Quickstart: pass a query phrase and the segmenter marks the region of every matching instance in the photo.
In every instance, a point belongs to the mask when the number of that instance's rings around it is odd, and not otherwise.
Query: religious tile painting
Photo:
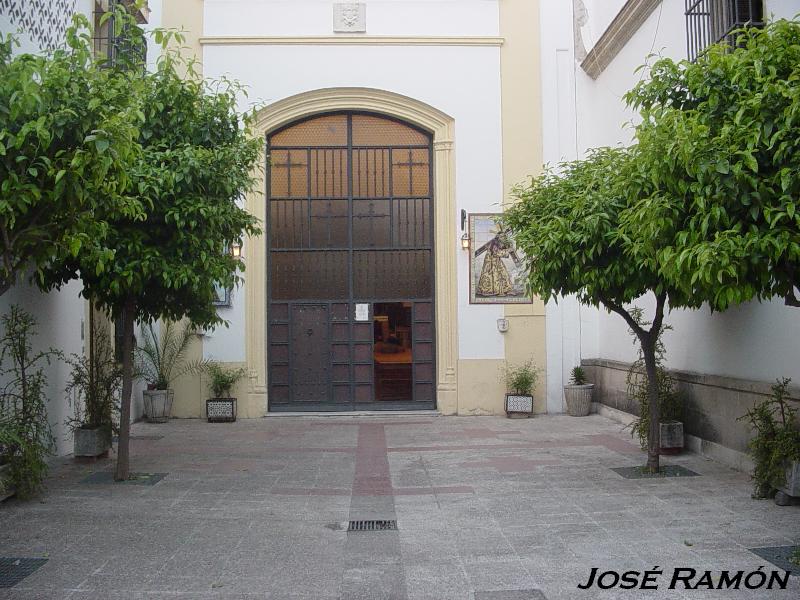
[[[498,214],[470,214],[469,219],[470,249],[470,303],[483,304],[532,303],[531,298],[525,293],[525,275],[523,257],[518,253],[510,236],[497,225]]]

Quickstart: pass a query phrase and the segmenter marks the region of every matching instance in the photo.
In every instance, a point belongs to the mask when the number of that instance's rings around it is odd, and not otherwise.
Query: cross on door
[[[325,210],[324,212],[317,214],[315,210],[312,215],[313,219],[320,221],[326,236],[326,245],[331,247],[333,231],[335,230],[335,219],[348,219],[348,214],[336,214],[333,209],[334,202],[330,201],[324,201]],[[323,201],[313,200],[313,203],[318,204]],[[343,201],[338,201],[337,204],[341,202]]]
[[[292,187],[291,183],[292,177],[292,169],[303,167],[307,167],[307,162],[292,162],[292,152],[288,149],[286,152],[286,162],[275,162],[270,165],[273,169],[279,168],[286,169],[287,175],[287,187],[288,195],[292,197]]]
[[[414,155],[412,149],[408,149],[407,154],[407,161],[401,162],[393,162],[393,167],[408,167],[408,184],[409,186],[408,193],[411,194],[414,186],[414,167],[428,167],[429,163],[426,161],[418,161],[414,160]]]

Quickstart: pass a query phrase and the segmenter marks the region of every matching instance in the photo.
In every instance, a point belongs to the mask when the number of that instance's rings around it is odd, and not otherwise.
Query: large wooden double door
[[[340,113],[315,116],[269,134],[267,192],[268,296],[267,319],[269,410],[333,410],[431,408],[435,407],[434,256],[432,190],[432,139],[430,134],[402,122],[374,114]]]

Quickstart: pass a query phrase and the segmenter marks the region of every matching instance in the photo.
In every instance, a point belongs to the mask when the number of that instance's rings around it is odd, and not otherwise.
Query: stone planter
[[[673,455],[678,454],[682,451],[684,444],[683,423],[678,421],[660,422],[660,454]]]
[[[237,402],[237,398],[211,398],[206,400],[207,418],[208,422],[233,422],[236,420]]]
[[[800,497],[800,462],[794,461],[786,468],[785,479],[783,485],[779,487],[775,497],[775,503],[781,506],[786,506],[792,504],[792,498]]]
[[[144,410],[148,422],[155,423],[163,423],[169,421],[174,395],[174,391],[170,389],[168,390],[143,390]]]
[[[0,466],[0,502],[14,495],[16,490],[8,484],[2,484],[2,482],[6,481],[9,475],[10,471],[10,464],[4,464]]]
[[[74,448],[73,453],[74,457],[90,457],[94,458],[105,455],[111,446],[111,438],[109,429],[105,428],[79,428],[74,431]]]
[[[507,393],[505,397],[505,411],[508,417],[517,416],[525,416],[530,417],[533,412],[533,397],[530,395],[526,395]]]
[[[564,394],[566,403],[567,413],[571,416],[579,417],[589,415],[591,409],[592,393],[594,384],[586,384],[582,385],[568,385],[564,386]]]

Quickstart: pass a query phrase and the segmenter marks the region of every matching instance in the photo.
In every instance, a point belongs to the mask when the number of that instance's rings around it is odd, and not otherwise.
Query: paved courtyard
[[[330,598],[355,599],[471,599],[482,600],[610,598],[798,598],[800,578],[792,576],[787,590],[666,590],[674,567],[714,571],[776,569],[747,548],[800,544],[800,506],[777,507],[770,501],[752,501],[749,477],[691,453],[664,461],[694,470],[700,476],[653,479],[625,479],[611,468],[642,465],[645,457],[620,425],[602,417],[549,416],[523,420],[487,417],[406,416],[374,417],[280,417],[218,424],[176,419],[165,425],[138,424],[133,427],[132,466],[135,472],[167,474],[154,485],[82,483],[91,473],[111,470],[110,460],[78,464],[63,458],[52,471],[44,498],[25,503],[12,500],[0,505],[0,557],[44,557],[48,561],[14,587],[0,590],[0,598],[96,600],[175,598],[195,599]],[[658,591],[579,589],[593,568],[618,571],[663,569]],[[347,531],[349,520],[397,520],[397,531]]]

